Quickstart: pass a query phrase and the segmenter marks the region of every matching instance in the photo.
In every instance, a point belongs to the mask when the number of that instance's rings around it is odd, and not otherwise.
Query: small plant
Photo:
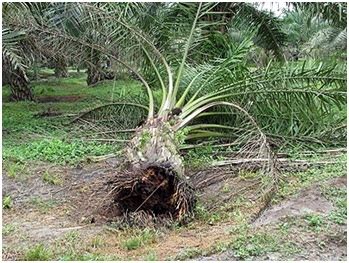
[[[134,250],[142,246],[142,240],[138,237],[132,237],[134,238],[130,238],[125,241],[122,242],[121,246],[126,249],[129,250]]]
[[[101,144],[94,142],[85,142],[81,140],[77,140],[67,141],[55,138],[56,139],[48,139],[37,141],[31,142],[31,143],[14,146],[10,148],[6,148],[3,155],[7,158],[11,158],[15,157],[22,160],[35,160],[46,161],[59,164],[76,164],[80,162],[85,160],[89,156],[99,156],[115,152],[116,147],[108,144]]]
[[[103,246],[105,244],[103,239],[101,237],[97,236],[93,238],[91,242],[91,246],[94,248],[98,248]]]
[[[140,138],[140,147],[142,150],[151,139],[151,136],[149,132],[147,131],[143,131]]]
[[[47,171],[46,170],[42,177],[42,180],[47,183],[49,184],[56,185],[62,185],[63,183],[62,179],[59,176],[52,174]]]
[[[335,187],[323,187],[322,191],[327,199],[331,201],[334,204],[335,208],[328,216],[328,219],[337,224],[343,225],[346,224],[347,218],[347,194],[346,189],[339,188]]]
[[[43,244],[39,244],[27,250],[24,256],[24,259],[30,261],[46,261],[51,259],[53,254],[51,250],[46,248]]]
[[[231,190],[231,186],[227,183],[225,183],[222,188],[221,191],[223,193],[229,193]]]
[[[78,232],[74,231],[70,231],[72,232],[68,232],[67,235],[66,233],[64,237],[66,242],[70,244],[72,244],[76,242],[79,238],[80,237]]]
[[[6,162],[5,165],[4,164],[7,174],[8,177],[16,179],[22,179],[26,176],[24,176],[26,173],[26,167],[24,164],[20,163]]]
[[[207,210],[202,204],[198,203],[195,207],[194,213],[195,213],[196,218],[203,220],[207,220],[210,216],[209,212]]]
[[[155,242],[156,236],[156,232],[155,232],[152,230],[148,229],[144,229],[139,233],[132,237],[127,239],[121,243],[121,247],[128,250],[134,250],[138,248],[147,244]]]
[[[144,257],[144,261],[156,261],[157,259],[156,253],[155,251],[152,251],[148,252],[148,254]]]
[[[200,249],[195,247],[193,248],[187,248],[183,250],[177,255],[176,255],[175,259],[176,261],[180,261],[193,258],[201,255],[204,252]]]
[[[11,196],[5,196],[3,199],[3,209],[9,209],[13,206],[13,202]]]
[[[323,217],[319,215],[309,215],[305,216],[305,219],[308,224],[308,225],[312,231],[318,232],[321,231],[324,226],[325,222]]]
[[[265,233],[257,233],[255,234],[251,234],[247,235],[243,234],[238,235],[232,242],[232,247],[234,250],[234,255],[241,259],[246,259],[253,256],[259,256],[269,252],[275,252],[277,249],[277,242],[274,237]]]
[[[187,128],[185,128],[181,130],[175,134],[175,137],[176,143],[178,147],[184,144],[184,143],[189,132],[189,129]]]
[[[207,146],[200,148],[194,149],[187,152],[185,161],[186,165],[192,167],[196,168],[208,166],[212,163],[213,159],[212,155],[214,151],[211,145],[207,145]]]
[[[30,203],[39,210],[43,213],[45,213],[49,211],[49,210],[55,206],[56,202],[57,201],[51,200],[43,200],[42,198],[38,197],[33,197],[30,199]]]
[[[284,222],[280,224],[279,223],[279,228],[282,233],[287,234],[288,234],[290,230],[290,225],[292,225],[288,222]]]
[[[6,236],[14,232],[17,228],[15,225],[11,224],[5,224],[4,226],[3,224],[2,232],[4,236]]]

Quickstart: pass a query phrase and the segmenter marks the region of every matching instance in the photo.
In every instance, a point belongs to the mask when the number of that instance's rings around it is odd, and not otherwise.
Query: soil
[[[23,258],[23,254],[27,248],[39,243],[49,245],[65,237],[67,233],[74,231],[84,238],[82,243],[89,244],[93,238],[100,237],[105,245],[95,248],[92,252],[107,255],[115,255],[124,259],[142,260],[149,251],[155,251],[158,260],[173,258],[188,248],[195,248],[203,250],[209,249],[216,244],[229,241],[231,237],[230,231],[236,222],[224,220],[213,224],[209,224],[194,220],[186,226],[177,229],[158,227],[159,233],[158,242],[154,242],[134,250],[125,250],[120,244],[128,232],[114,227],[119,215],[115,209],[114,214],[106,208],[109,191],[107,183],[114,174],[119,163],[118,159],[110,159],[103,162],[90,164],[73,168],[36,163],[31,166],[30,174],[22,180],[11,178],[3,170],[3,196],[10,195],[14,201],[11,209],[3,210],[3,227],[10,224],[16,227],[15,232],[3,236],[3,260],[18,260]],[[209,211],[214,211],[223,202],[227,203],[238,195],[243,195],[245,200],[254,205],[245,208],[244,213],[251,215],[258,214],[265,205],[252,196],[258,186],[254,180],[239,180],[237,174],[231,171],[210,169],[204,171],[192,171],[191,177],[200,188],[198,194],[199,199]],[[342,260],[346,259],[346,225],[333,229],[332,234],[324,233],[314,237],[314,233],[303,233],[300,228],[289,236],[297,243],[305,247],[306,251],[291,257],[274,253],[253,260]],[[257,220],[253,222],[252,227],[273,230],[276,224],[290,216],[297,218],[309,213],[328,214],[333,210],[332,204],[322,196],[318,185],[316,184],[306,189],[302,189],[297,195],[290,198],[265,210]],[[236,260],[233,251],[228,251],[207,257],[199,257],[194,260]],[[52,185],[42,181],[42,176],[46,172],[60,176],[63,185]],[[328,180],[329,185],[346,188],[346,176]],[[317,246],[320,241],[327,243],[325,248]],[[229,191],[223,191],[229,185]]]

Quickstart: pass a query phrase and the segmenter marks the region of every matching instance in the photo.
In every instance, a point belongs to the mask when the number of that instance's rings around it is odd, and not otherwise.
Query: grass
[[[13,202],[11,196],[8,195],[3,198],[2,205],[3,209],[8,209],[12,208],[13,204]]]
[[[327,199],[331,201],[335,208],[328,216],[328,219],[333,222],[340,225],[345,225],[347,221],[347,193],[346,189],[336,187],[332,186],[323,186],[322,191]]]
[[[42,244],[38,244],[31,248],[30,248],[25,252],[24,256],[24,260],[31,261],[47,261],[51,259],[53,254],[51,250],[47,248]]]
[[[157,261],[157,256],[155,251],[149,251],[145,257],[142,259],[145,261]]]
[[[305,219],[308,224],[309,227],[313,230],[317,232],[321,231],[324,225],[324,220],[323,216],[319,215],[310,214],[310,215],[305,216]]]
[[[186,260],[187,259],[191,259],[195,257],[200,256],[203,252],[200,248],[194,247],[193,248],[189,247],[191,248],[186,248],[181,251],[181,252],[177,254],[173,260],[180,261]]]
[[[4,224],[2,228],[2,234],[5,236],[11,235],[10,234],[15,232],[17,229],[17,227],[15,225],[11,224]]]
[[[203,204],[199,203],[195,206],[194,214],[196,219],[204,222],[210,225],[213,225],[224,220],[225,220],[231,216],[231,214],[223,209],[223,207],[221,210],[217,211],[211,211],[211,212],[206,209]]]
[[[64,235],[64,237],[58,240],[54,243],[50,245],[46,246],[40,243],[33,246],[26,250],[23,255],[22,260],[37,261],[50,261],[54,260],[73,261],[91,261],[120,260],[117,256],[111,255],[103,255],[99,253],[94,253],[89,251],[83,244],[83,240],[79,234],[75,231],[71,231]]]
[[[58,175],[52,174],[47,171],[45,171],[42,177],[42,180],[47,183],[53,185],[62,185],[63,183],[63,181]]]
[[[197,148],[192,149],[187,152],[185,158],[185,164],[187,167],[194,168],[201,168],[209,165],[214,159],[212,156],[214,153],[214,149],[209,144],[208,146]]]
[[[104,240],[101,237],[97,236],[93,238],[91,242],[91,247],[95,248],[99,248],[104,246],[105,244]]]
[[[134,250],[139,248],[148,244],[154,243],[156,240],[156,233],[154,230],[146,228],[146,229],[141,230],[134,233],[130,237],[125,240],[124,239],[121,243],[121,247],[126,250]]]
[[[3,96],[4,100],[3,107],[3,159],[9,161],[21,162],[23,164],[8,168],[10,176],[14,176],[19,173],[25,163],[29,161],[43,161],[52,163],[74,165],[80,162],[84,162],[88,160],[87,156],[99,156],[113,153],[117,153],[120,149],[120,144],[102,142],[86,139],[86,134],[92,132],[70,122],[72,118],[70,115],[79,113],[97,106],[115,101],[139,101],[139,97],[142,97],[144,90],[138,82],[131,80],[110,81],[104,82],[94,87],[87,87],[86,82],[86,74],[82,73],[68,78],[60,79],[52,78],[32,82],[33,90],[36,97],[53,96],[82,96],[81,100],[74,102],[56,102],[48,103],[26,102],[8,102],[10,91],[8,86],[3,86]],[[36,113],[48,111],[49,110],[59,112],[63,114],[62,116],[50,117],[37,117]],[[125,120],[129,122],[129,114]],[[116,116],[122,116],[121,113]]]
[[[65,140],[53,138],[55,139],[45,139],[5,148],[3,152],[4,158],[15,159],[23,162],[33,160],[44,161],[52,163],[73,165],[85,161],[88,156],[99,156],[118,152],[119,148],[108,144],[102,144],[95,142],[87,142],[80,140],[65,141]]]
[[[26,165],[20,162],[5,161],[4,163],[3,161],[3,165],[6,171],[6,175],[11,178],[22,181],[27,178],[28,174],[27,167]]]
[[[46,213],[51,209],[57,205],[57,201],[55,200],[49,199],[51,200],[44,200],[40,197],[31,197],[31,198],[29,201],[29,202],[32,206],[40,211],[40,212],[45,213]]]
[[[281,180],[278,191],[274,199],[273,198],[273,203],[276,203],[285,198],[295,194],[301,189],[309,186],[315,183],[321,183],[329,179],[346,175],[346,153],[334,159],[339,162],[337,163],[322,166],[321,169],[317,168],[311,168],[303,172],[287,173],[282,174]],[[314,157],[313,160],[317,158],[319,157]]]

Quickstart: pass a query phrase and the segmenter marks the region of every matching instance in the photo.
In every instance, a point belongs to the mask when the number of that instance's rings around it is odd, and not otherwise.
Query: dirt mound
[[[283,202],[268,209],[262,213],[260,217],[255,221],[253,225],[257,227],[258,226],[264,225],[277,222],[286,217],[295,216],[301,216],[312,213],[315,214],[328,214],[333,210],[333,206],[330,201],[325,198],[321,191],[320,184],[315,184],[310,187],[303,189],[295,196],[288,200],[283,201]],[[339,186],[346,186],[346,177],[339,177],[328,181],[328,185]]]

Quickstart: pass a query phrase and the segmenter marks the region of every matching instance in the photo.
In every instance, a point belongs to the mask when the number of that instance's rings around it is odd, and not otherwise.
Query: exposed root
[[[163,217],[172,218],[181,221],[191,215],[195,202],[194,190],[188,183],[182,180],[170,169],[164,166],[150,166],[142,170],[135,170],[127,171],[117,176],[113,185],[113,201],[119,206],[121,210],[129,219],[131,215],[147,215],[142,217],[140,221],[142,222],[144,218],[151,218],[151,222],[156,217]]]

